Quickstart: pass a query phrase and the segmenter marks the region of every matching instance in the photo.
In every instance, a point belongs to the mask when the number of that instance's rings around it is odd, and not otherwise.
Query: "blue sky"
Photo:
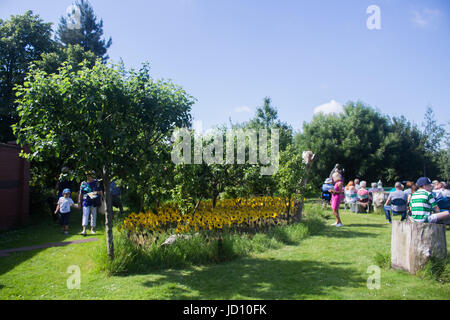
[[[361,100],[391,116],[403,115],[417,124],[421,124],[427,105],[431,105],[442,124],[450,121],[450,1],[426,0],[409,1],[403,0],[280,1],[270,0],[181,0],[122,1],[90,0],[98,17],[104,19],[104,35],[112,37],[113,43],[108,53],[112,60],[117,61],[122,58],[128,67],[138,67],[144,61],[150,62],[154,78],[167,78],[182,86],[198,100],[193,109],[194,120],[203,122],[204,129],[222,123],[245,121],[252,117],[257,106],[261,105],[265,96],[270,96],[282,119],[298,130],[304,121],[310,121],[317,106],[333,108],[350,100]],[[28,8],[37,13],[46,21],[54,23],[54,28],[73,0],[0,0],[0,18],[7,19],[12,14],[23,14]],[[370,16],[365,10],[371,5],[378,5],[381,15],[381,30],[369,30],[365,23]]]

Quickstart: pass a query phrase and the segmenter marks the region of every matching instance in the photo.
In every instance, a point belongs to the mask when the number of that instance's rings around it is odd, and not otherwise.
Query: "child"
[[[339,207],[344,194],[343,189],[343,185],[342,176],[340,173],[336,172],[332,175],[332,179],[335,184],[333,189],[329,190],[329,191],[332,195],[331,202],[331,206],[334,214],[336,218],[336,221],[333,225],[337,227],[342,227],[343,225],[339,215]]]
[[[63,196],[59,198],[56,210],[55,209],[55,213],[56,215],[59,209],[60,213],[60,223],[63,228],[62,231],[65,235],[68,235],[68,230],[70,215],[70,207],[76,207],[75,203],[73,201],[70,197],[70,193],[71,193],[70,189],[64,189],[62,195]]]

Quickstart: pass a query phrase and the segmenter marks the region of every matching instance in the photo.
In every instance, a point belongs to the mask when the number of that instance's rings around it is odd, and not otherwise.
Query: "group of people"
[[[415,182],[407,182],[406,187],[400,182],[396,182],[394,187],[390,192],[384,204],[385,215],[388,223],[392,223],[392,214],[400,214],[402,221],[406,220],[409,216],[412,221],[435,223],[445,221],[450,221],[449,204],[450,186],[444,182],[432,181],[426,177],[421,177]],[[349,182],[344,188],[343,181],[343,176],[341,171],[333,169],[329,178],[327,178],[322,186],[322,199],[329,201],[334,214],[336,218],[335,226],[339,227],[343,226],[342,222],[339,215],[339,206],[345,200],[345,205],[350,205],[357,204],[368,211],[373,201],[375,195],[379,194],[383,195],[384,190],[381,181],[372,183],[370,189],[367,188],[367,182],[356,179]]]
[[[373,200],[373,194],[376,192],[383,191],[382,185],[381,181],[372,183],[370,189],[367,189],[367,181],[360,181],[358,178],[347,183],[344,189],[344,196],[343,198],[345,206],[354,204],[358,202],[362,206],[366,209],[368,209]],[[324,200],[331,201],[331,195],[329,191],[334,188],[333,182],[333,178],[327,178],[322,186],[322,197]]]
[[[102,207],[103,203],[104,188],[103,183],[95,178],[95,172],[93,171],[88,172],[86,176],[86,181],[81,182],[78,194],[78,204],[75,204],[71,197],[71,189],[72,183],[67,174],[68,169],[64,167],[61,174],[55,189],[55,193],[57,192],[58,201],[54,214],[59,216],[59,221],[62,227],[62,231],[66,236],[68,234],[71,206],[82,210],[82,228],[81,235],[86,236],[87,234],[86,230],[90,223],[90,228],[91,234],[95,234],[98,208]],[[112,198],[113,206],[119,207],[121,215],[123,212],[123,208],[120,197],[120,190],[113,181],[110,188]]]
[[[419,222],[437,223],[442,222],[450,222],[450,214],[448,210],[450,209],[449,199],[450,195],[450,185],[444,182],[432,181],[426,177],[421,177],[415,182],[406,182],[406,190],[402,183],[396,181],[395,188],[390,193],[384,207],[385,215],[388,223],[392,223],[392,214],[397,214],[401,215],[401,221],[406,220],[409,216],[412,221]]]

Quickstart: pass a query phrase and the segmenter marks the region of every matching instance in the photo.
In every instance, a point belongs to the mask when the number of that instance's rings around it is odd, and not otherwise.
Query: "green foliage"
[[[91,51],[98,57],[105,61],[109,58],[106,54],[107,50],[112,44],[112,40],[110,37],[108,40],[102,39],[103,33],[103,20],[98,21],[93,9],[89,2],[85,0],[76,1],[75,5],[80,9],[81,18],[80,16],[81,28],[70,28],[68,25],[67,18],[63,16],[60,20],[56,34],[56,37],[59,42],[66,46],[71,45],[79,45],[83,47],[85,51]]]
[[[113,177],[127,178],[127,172],[148,155],[158,143],[162,143],[169,133],[177,126],[188,125],[190,121],[190,110],[193,100],[184,90],[167,81],[155,81],[150,78],[148,66],[144,65],[139,71],[127,71],[121,66],[106,66],[99,60],[92,68],[88,68],[87,61],[83,62],[78,72],[72,72],[72,66],[65,62],[58,73],[49,74],[37,68],[32,68],[23,86],[18,87],[18,110],[20,121],[12,127],[20,144],[29,146],[31,152],[22,154],[26,159],[47,161],[55,157],[72,161],[74,170],[80,178],[84,172],[94,169],[99,172],[104,181],[107,206],[107,218],[112,216],[111,198],[109,194],[110,182]],[[108,230],[108,243],[112,245],[112,222],[107,224]]]
[[[286,150],[280,153],[280,159],[279,168],[276,174],[276,179],[278,183],[278,191],[281,196],[290,198],[295,193],[303,194],[302,190],[303,186],[300,182],[304,179],[305,175],[305,165],[303,162],[301,154],[291,146],[288,146]]]
[[[390,252],[376,252],[374,258],[375,263],[381,268],[385,269],[389,269],[391,266],[391,256]]]
[[[85,49],[78,44],[74,45],[69,44],[67,47],[60,47],[53,52],[47,53],[42,54],[41,59],[35,62],[36,66],[47,73],[57,73],[59,68],[65,63],[69,64],[72,68],[72,72],[76,72],[81,69],[82,62],[86,60],[87,61],[85,65],[90,68],[94,66],[97,58],[93,52],[89,51],[85,51]]]
[[[38,15],[34,15],[31,10],[24,13],[26,14],[13,16],[8,20],[0,20],[0,141],[4,142],[15,139],[10,126],[17,121],[16,105],[14,103],[14,87],[23,83],[30,62],[40,59],[41,54],[54,51],[55,45],[51,38],[51,23],[44,23],[42,19]]]
[[[450,151],[449,142],[449,134],[445,129],[444,125],[438,123],[435,117],[432,107],[428,106],[424,117],[423,130],[423,137],[425,152],[424,175],[435,177],[440,176],[440,178],[448,180],[449,174],[449,149]]]
[[[261,252],[271,249],[279,249],[286,245],[295,245],[313,233],[310,229],[310,221],[284,226],[275,227],[268,233],[258,233],[254,235],[224,233],[223,238],[221,255],[219,256],[217,237],[209,237],[204,234],[195,234],[189,239],[179,239],[172,245],[161,247],[161,245],[170,234],[163,234],[158,241],[146,248],[138,245],[127,237],[124,232],[115,237],[116,257],[113,262],[109,260],[105,251],[99,251],[95,258],[100,269],[110,275],[142,273],[171,268],[179,268],[194,265],[202,265],[235,259],[241,257],[247,256],[254,252]]]
[[[418,276],[428,279],[432,279],[438,281],[442,283],[450,283],[450,269],[449,265],[450,257],[445,260],[438,260],[433,258],[428,261],[423,269],[418,271]]]
[[[379,179],[392,183],[400,179],[415,181],[423,172],[425,162],[430,169],[430,174],[432,167],[436,168],[436,164],[430,163],[427,151],[427,136],[420,131],[417,126],[411,123],[403,117],[391,119],[361,102],[349,102],[344,108],[344,113],[337,115],[316,115],[310,123],[304,123],[302,133],[296,134],[295,145],[298,150],[312,150],[319,157],[312,170],[313,182],[317,185],[321,183],[336,163],[341,164],[345,169],[345,177],[347,181],[359,177],[369,181],[378,181]],[[437,174],[435,169],[433,174]]]

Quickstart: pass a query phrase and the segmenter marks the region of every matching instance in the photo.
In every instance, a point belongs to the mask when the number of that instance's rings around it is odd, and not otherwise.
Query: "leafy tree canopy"
[[[30,62],[40,59],[41,54],[50,52],[54,50],[55,44],[51,39],[51,23],[44,23],[42,19],[38,15],[34,15],[32,11],[27,11],[25,14],[12,16],[9,20],[0,20],[0,141],[4,142],[10,140],[15,140],[10,127],[17,119],[14,89],[15,85],[21,85],[28,70],[28,66]]]

